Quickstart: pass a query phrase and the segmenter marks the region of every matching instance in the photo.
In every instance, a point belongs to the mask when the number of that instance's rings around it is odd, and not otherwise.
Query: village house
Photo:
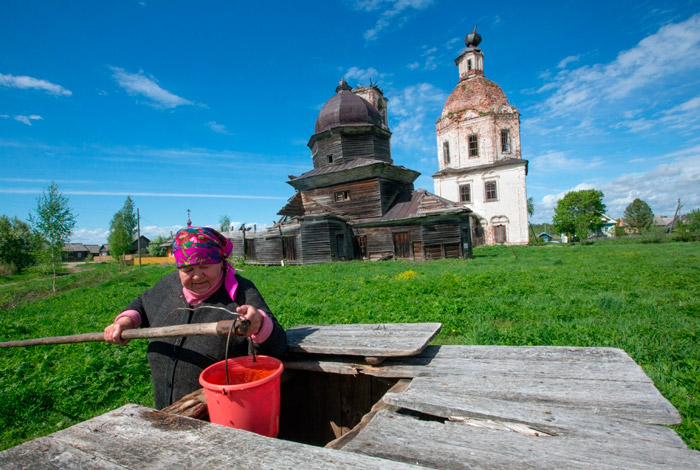
[[[471,209],[423,190],[415,190],[413,183],[420,173],[394,164],[391,156],[390,133],[387,118],[387,100],[380,89],[374,85],[352,89],[343,79],[320,112],[308,145],[312,153],[313,169],[298,176],[290,176],[288,183],[297,191],[278,213],[282,218],[270,228],[260,231],[245,227],[228,233],[234,244],[234,255],[265,264],[304,264],[356,259],[364,260],[462,258],[471,257]]]
[[[85,261],[90,253],[88,249],[85,244],[79,243],[65,243],[63,250],[63,260],[72,262],[77,261]]]
[[[479,223],[475,225],[473,235],[474,245],[487,244],[527,244],[529,240],[528,225],[526,181],[528,162],[521,157],[520,129],[520,116],[518,110],[510,105],[505,94],[497,84],[485,78],[483,52],[477,47],[482,40],[476,29],[465,37],[466,48],[455,61],[459,72],[459,81],[447,99],[441,115],[436,124],[438,165],[439,169],[433,176],[435,194],[459,203],[473,211],[479,217]]]

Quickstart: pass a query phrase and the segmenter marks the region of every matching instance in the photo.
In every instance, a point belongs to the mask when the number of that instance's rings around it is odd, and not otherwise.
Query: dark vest
[[[183,324],[216,322],[234,318],[223,310],[202,308],[195,311],[181,310],[173,311],[180,307],[193,308],[212,306],[224,307],[234,312],[238,306],[248,304],[264,311],[274,322],[273,331],[268,339],[255,348],[258,353],[282,358],[286,349],[286,335],[252,282],[237,275],[238,286],[235,300],[231,301],[223,285],[205,301],[195,306],[188,305],[184,297],[178,272],[173,272],[162,279],[152,288],[147,290],[126,308],[140,311],[142,318],[142,327],[157,327]],[[153,381],[155,405],[157,409],[162,409],[201,387],[198,380],[200,374],[207,366],[225,359],[226,338],[214,337],[187,337],[150,339],[147,355]],[[248,340],[239,336],[232,336],[229,345],[229,357],[248,355]]]

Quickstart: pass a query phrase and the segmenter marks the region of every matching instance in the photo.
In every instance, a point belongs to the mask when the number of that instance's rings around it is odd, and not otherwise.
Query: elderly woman
[[[183,324],[216,322],[234,318],[222,309],[201,307],[223,307],[244,316],[250,323],[246,337],[250,337],[260,354],[281,357],[286,350],[286,335],[253,283],[235,273],[235,269],[226,261],[232,250],[232,243],[213,228],[188,227],[179,231],[174,239],[174,254],[178,270],[166,276],[132,302],[104,331],[105,341],[115,344],[125,344],[129,341],[121,339],[122,330],[141,327],[157,327]],[[151,338],[148,345],[147,355],[151,371],[156,409],[162,409],[199,388],[198,378],[203,369],[225,358],[226,338],[212,337]],[[247,338],[232,335],[229,346],[229,357],[246,355],[248,351]]]

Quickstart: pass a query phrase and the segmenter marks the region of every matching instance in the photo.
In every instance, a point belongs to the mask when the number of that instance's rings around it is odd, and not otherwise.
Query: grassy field
[[[637,239],[580,246],[481,247],[475,250],[474,259],[419,262],[336,263],[301,267],[274,267],[238,266],[240,273],[254,281],[285,328],[301,324],[436,321],[444,323],[436,344],[608,346],[622,348],[644,369],[659,389],[682,414],[683,424],[675,428],[692,449],[700,449],[700,256],[700,243],[641,244]],[[79,422],[130,402],[153,406],[149,372],[145,357],[145,341],[132,341],[126,348],[99,343],[7,349],[0,349],[0,445],[3,449]],[[110,264],[86,272],[59,277],[57,296],[49,295],[51,279],[8,284],[12,279],[0,279],[0,340],[101,331],[130,300],[174,268],[158,266],[117,270]]]

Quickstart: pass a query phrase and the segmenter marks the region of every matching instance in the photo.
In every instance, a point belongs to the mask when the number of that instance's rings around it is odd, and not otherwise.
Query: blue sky
[[[27,219],[43,189],[55,180],[78,217],[73,242],[105,243],[110,219],[130,194],[141,213],[142,232],[150,237],[176,230],[186,222],[188,208],[195,225],[216,225],[223,214],[236,223],[270,225],[294,190],[285,181],[313,168],[307,145],[318,113],[343,76],[351,85],[377,83],[387,96],[394,163],[422,172],[415,186],[433,191],[432,174],[438,170],[435,122],[459,76],[454,61],[464,47],[463,38],[478,22],[486,77],[498,83],[521,114],[522,155],[530,162],[526,188],[536,204],[534,222],[550,221],[556,200],[571,189],[602,189],[610,216],[619,217],[635,196],[647,201],[656,215],[672,215],[680,196],[684,213],[700,205],[700,1],[471,2],[430,0],[252,1],[70,1],[3,0],[0,11],[0,213]]]

